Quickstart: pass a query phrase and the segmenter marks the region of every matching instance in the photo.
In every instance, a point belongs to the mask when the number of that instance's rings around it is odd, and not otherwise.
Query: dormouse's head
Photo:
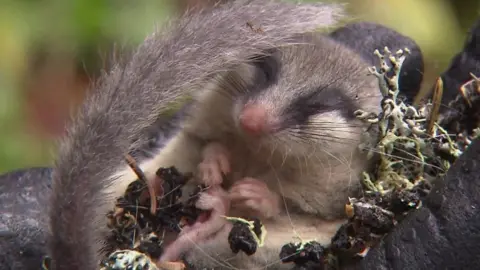
[[[342,151],[352,149],[352,145],[357,144],[362,130],[362,124],[354,118],[354,110],[362,109],[378,111],[381,98],[377,79],[368,73],[368,65],[352,51],[319,34],[306,34],[295,38],[295,42],[280,48],[274,49],[264,55],[255,57],[252,63],[240,68],[237,74],[237,78],[243,75],[250,79],[237,94],[233,108],[233,120],[240,133],[251,142],[269,146],[294,154],[307,154],[319,147],[327,151]]]

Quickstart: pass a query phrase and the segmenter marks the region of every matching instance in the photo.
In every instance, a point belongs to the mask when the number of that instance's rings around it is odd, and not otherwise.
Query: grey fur
[[[344,206],[348,199],[359,191],[358,173],[366,166],[364,160],[355,158],[355,149],[359,142],[362,125],[352,118],[345,117],[345,111],[352,113],[352,106],[378,112],[381,98],[376,77],[368,75],[368,63],[351,50],[321,34],[303,34],[291,39],[291,44],[274,49],[270,56],[274,58],[272,81],[258,87],[257,74],[265,71],[252,64],[242,64],[235,70],[214,78],[196,106],[192,107],[184,121],[183,128],[153,159],[141,165],[144,172],[151,176],[158,167],[173,165],[185,172],[195,171],[202,160],[202,149],[210,142],[220,142],[230,150],[232,173],[223,185],[228,189],[232,183],[246,177],[253,177],[266,182],[270,189],[284,197],[289,206],[278,216],[263,221],[268,231],[267,244],[250,257],[231,253],[226,239],[228,232],[222,231],[212,240],[201,243],[187,254],[187,260],[199,267],[213,267],[223,269],[230,267],[224,261],[230,257],[229,264],[242,269],[252,269],[263,268],[269,265],[274,269],[281,267],[278,255],[282,246],[292,240],[293,232],[297,231],[303,239],[317,239],[324,244],[328,243],[335,230],[345,217]],[[259,102],[274,117],[286,125],[279,131],[260,138],[249,137],[239,130],[235,121],[235,108],[249,101]],[[310,112],[305,123],[288,122],[290,114],[302,110],[300,106],[291,109],[292,101],[300,97],[318,101],[324,106]],[[123,179],[133,176],[124,171]],[[231,209],[230,215],[235,216],[236,209]],[[303,106],[309,105],[305,99]]]
[[[147,38],[126,63],[117,65],[100,79],[69,126],[67,134],[61,143],[53,175],[53,191],[50,204],[50,229],[53,234],[50,244],[50,252],[53,259],[51,269],[96,269],[100,258],[99,250],[105,230],[104,215],[111,206],[115,195],[106,192],[116,181],[111,177],[126,166],[122,155],[145,143],[147,130],[172,103],[178,101],[184,94],[192,94],[204,79],[243,61],[253,54],[260,53],[267,48],[280,45],[293,34],[331,25],[344,13],[341,5],[312,4],[297,5],[270,1],[256,0],[252,1],[235,1],[217,9],[186,15],[179,21],[173,21],[170,27]],[[245,25],[249,21],[263,29],[263,33],[255,33]]]

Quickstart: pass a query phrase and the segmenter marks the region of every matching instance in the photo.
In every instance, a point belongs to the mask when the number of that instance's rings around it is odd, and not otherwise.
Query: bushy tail
[[[113,181],[110,177],[124,166],[124,154],[131,150],[133,139],[142,137],[143,130],[158,120],[159,115],[185,94],[192,94],[195,85],[208,75],[222,70],[268,48],[279,44],[293,34],[332,26],[343,16],[343,6],[335,4],[297,4],[263,0],[246,1],[238,0],[213,9],[187,14],[171,22],[168,27],[148,37],[126,62],[115,66],[109,73],[102,76],[72,122],[60,146],[54,173],[53,194],[51,201],[50,224],[53,236],[50,245],[53,269],[88,270],[98,268],[100,242],[104,228],[104,215],[113,201],[112,196],[104,192]]]

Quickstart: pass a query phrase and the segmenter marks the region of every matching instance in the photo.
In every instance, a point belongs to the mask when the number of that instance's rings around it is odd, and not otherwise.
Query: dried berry
[[[304,244],[300,243],[294,244],[295,243],[290,243],[283,246],[280,253],[280,259],[285,263],[293,262],[297,265],[303,265],[310,262],[317,263],[323,263],[325,256],[325,249],[322,245],[315,241],[311,241]]]
[[[234,222],[233,227],[229,234],[228,239],[229,244],[232,251],[235,254],[241,251],[245,252],[247,255],[251,255],[255,253],[257,249],[257,243],[250,230],[247,224],[240,222]]]
[[[253,217],[250,221],[246,219],[238,218],[227,218],[233,221],[233,225],[232,229],[229,234],[228,239],[229,244],[231,249],[235,254],[241,251],[245,252],[247,255],[251,255],[255,253],[258,246],[263,246],[263,240],[265,236],[265,231],[259,219]]]

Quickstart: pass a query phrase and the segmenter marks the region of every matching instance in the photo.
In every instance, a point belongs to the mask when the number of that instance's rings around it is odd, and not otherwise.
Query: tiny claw
[[[221,212],[222,215],[225,215],[229,206],[228,193],[224,191],[220,186],[214,186],[205,191],[201,193],[197,201],[195,206],[200,209],[205,210],[215,210]]]
[[[272,191],[268,188],[267,184],[259,180],[252,178],[246,178],[235,183],[230,190],[229,197],[234,207],[238,207],[245,210],[249,210],[253,211],[264,218],[270,218],[280,213],[281,212],[280,199],[281,197],[276,193]]]
[[[223,177],[221,173],[218,168],[218,164],[208,162],[204,162],[199,165],[199,169],[202,173],[202,182],[208,186],[220,185],[223,180]]]
[[[225,175],[229,173],[230,171],[230,163],[227,156],[223,155],[219,157],[219,161],[221,170]]]
[[[207,144],[203,150],[203,160],[198,166],[201,181],[205,184],[210,186],[219,185],[223,182],[223,176],[228,174],[231,169],[230,167],[229,154],[228,150],[221,144],[216,142]]]

